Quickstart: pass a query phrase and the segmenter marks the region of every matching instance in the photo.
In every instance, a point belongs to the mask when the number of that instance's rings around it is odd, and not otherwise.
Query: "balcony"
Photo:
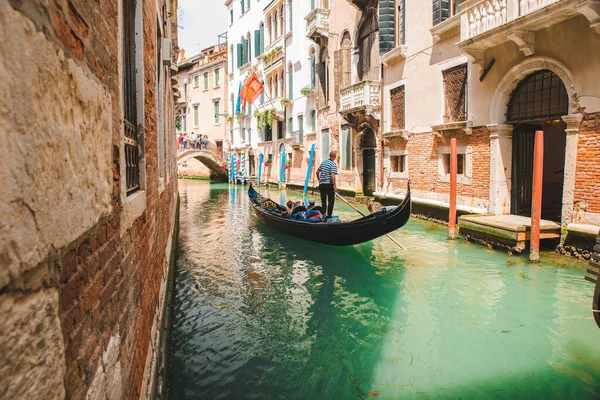
[[[345,88],[341,90],[341,98],[340,113],[345,114],[363,113],[372,115],[377,119],[379,119],[380,100],[380,83],[377,81],[363,81]]]
[[[526,56],[532,55],[535,50],[535,32],[573,17],[579,14],[586,16],[590,22],[590,26],[600,33],[600,1],[596,0],[508,0],[504,1],[494,0],[468,0],[461,4],[462,13],[461,18],[461,40],[458,45],[462,52],[469,56],[473,62],[481,68],[485,68],[485,51],[508,41],[514,41]]]
[[[293,131],[292,134],[292,148],[297,149],[298,149],[303,145],[304,141],[304,137],[303,132],[299,131]]]
[[[316,43],[319,43],[320,39],[327,39],[329,35],[329,19],[330,11],[327,6],[327,0],[316,0],[316,8],[311,11],[305,18],[307,22],[306,36]]]

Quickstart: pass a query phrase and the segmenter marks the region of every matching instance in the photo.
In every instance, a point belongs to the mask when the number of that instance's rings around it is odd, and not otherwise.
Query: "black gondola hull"
[[[347,246],[366,242],[387,234],[404,226],[410,218],[411,206],[410,185],[405,198],[400,205],[385,213],[376,213],[357,220],[345,223],[333,223],[323,222],[319,223],[296,221],[263,209],[251,199],[252,206],[257,216],[269,226],[281,231],[301,238],[320,243],[337,246]]]

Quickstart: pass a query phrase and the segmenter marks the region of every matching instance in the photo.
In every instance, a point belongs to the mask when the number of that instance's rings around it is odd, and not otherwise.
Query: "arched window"
[[[350,35],[347,30],[343,35],[341,43],[341,83],[340,87],[343,88],[349,86],[351,83],[351,51],[352,45]]]
[[[329,102],[329,86],[328,84],[329,80],[328,57],[328,48],[324,47],[321,51],[317,68],[317,72],[319,83],[319,100],[322,106]]]
[[[280,26],[280,35],[283,35],[285,31],[284,26],[285,26],[284,15],[284,9],[283,4],[280,8],[279,15],[280,22],[279,20]]]
[[[251,61],[252,54],[251,51],[251,36],[250,32],[247,32],[246,47],[247,45],[246,52],[248,56],[247,57],[247,62]]]
[[[258,38],[255,42],[255,46],[256,50],[255,51],[257,55],[260,55],[264,53],[264,42],[265,36],[264,38],[265,33],[264,24],[265,23],[261,22],[259,27],[258,34]]]
[[[369,80],[380,80],[378,57],[378,44],[379,38],[378,25],[375,14],[371,13],[364,19],[359,31],[358,40],[359,57],[358,72],[358,77],[360,81]]]
[[[285,70],[282,70],[280,74],[280,93],[281,97],[285,97]]]
[[[518,122],[543,122],[544,120],[555,119],[568,114],[569,99],[567,91],[565,86],[561,79],[556,74],[549,70],[540,70],[529,75],[519,83],[511,95],[510,101],[508,105],[507,121],[511,123]]]
[[[288,96],[289,100],[293,100],[294,96],[293,91],[293,66],[291,62],[289,62],[288,65]]]

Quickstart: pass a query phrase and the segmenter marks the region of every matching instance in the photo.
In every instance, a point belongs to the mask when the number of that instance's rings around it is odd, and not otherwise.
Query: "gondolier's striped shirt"
[[[323,161],[318,170],[321,171],[319,180],[319,184],[331,184],[331,173],[338,175],[337,165],[330,159],[326,159],[328,160]]]

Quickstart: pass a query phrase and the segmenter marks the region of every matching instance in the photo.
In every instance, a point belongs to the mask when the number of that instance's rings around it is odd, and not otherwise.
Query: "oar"
[[[338,197],[349,206],[354,210],[356,211],[364,217],[366,216],[365,214],[356,208],[346,200],[346,199],[336,192],[335,191],[335,195]],[[402,249],[406,251],[406,248],[403,246],[396,240],[388,234],[384,235],[386,236]]]

